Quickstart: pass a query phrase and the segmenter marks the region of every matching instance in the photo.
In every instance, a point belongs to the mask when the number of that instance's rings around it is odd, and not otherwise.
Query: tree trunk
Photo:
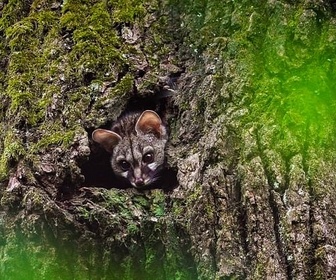
[[[2,37],[0,44],[1,130],[0,189],[1,205],[0,279],[336,279],[335,208],[335,111],[336,7],[333,1],[312,0],[292,1],[212,1],[138,0],[117,1],[103,0],[87,1],[7,0],[0,3],[0,30]],[[108,158],[91,140],[91,132],[98,127],[108,127],[124,111],[154,109],[167,121],[170,137],[167,153],[168,162],[179,184],[171,190],[161,188],[139,192],[133,189],[122,189],[111,175]]]

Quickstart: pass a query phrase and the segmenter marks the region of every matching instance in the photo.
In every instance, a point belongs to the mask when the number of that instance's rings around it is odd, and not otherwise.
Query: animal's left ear
[[[135,128],[136,132],[139,133],[147,134],[152,133],[159,138],[165,136],[166,132],[165,128],[162,123],[161,119],[157,113],[151,110],[145,110],[140,116],[136,123]]]

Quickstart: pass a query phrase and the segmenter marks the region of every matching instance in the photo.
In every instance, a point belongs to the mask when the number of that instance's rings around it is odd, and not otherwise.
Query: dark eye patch
[[[142,160],[144,163],[149,164],[153,162],[154,160],[154,156],[153,152],[148,152],[143,155]]]
[[[127,171],[129,170],[131,166],[129,162],[125,160],[120,160],[118,163],[118,164],[123,171]]]

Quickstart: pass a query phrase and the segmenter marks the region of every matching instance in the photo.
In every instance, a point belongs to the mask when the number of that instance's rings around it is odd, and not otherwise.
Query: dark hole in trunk
[[[91,186],[109,188],[117,188],[122,189],[132,187],[128,180],[119,177],[114,174],[110,162],[111,155],[107,152],[98,144],[93,142],[91,138],[92,133],[95,128],[87,129],[90,145],[91,153],[88,161],[81,166],[82,174],[84,175],[85,179],[83,186],[89,187]],[[165,124],[167,125],[167,120],[168,110],[171,114],[173,110],[170,99],[171,99],[169,95],[165,94],[163,97],[149,96],[144,97],[140,96],[134,96],[131,98],[122,115],[136,111],[153,110],[159,114]],[[177,174],[177,168],[167,166],[162,171],[159,179],[146,189],[158,188],[168,190],[175,188],[178,184],[176,176]],[[111,120],[100,128],[109,129],[115,120]]]

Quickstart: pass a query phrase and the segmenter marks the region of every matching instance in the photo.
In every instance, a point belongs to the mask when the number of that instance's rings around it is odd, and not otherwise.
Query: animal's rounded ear
[[[137,121],[135,128],[136,132],[139,133],[147,134],[152,133],[159,138],[163,137],[166,133],[165,128],[162,124],[162,120],[161,119],[157,113],[151,110],[147,110],[142,113]]]
[[[112,153],[113,149],[120,141],[122,139],[120,135],[112,131],[103,129],[97,129],[93,131],[92,135],[92,139],[96,142],[100,144],[104,147],[104,149],[110,153]]]

